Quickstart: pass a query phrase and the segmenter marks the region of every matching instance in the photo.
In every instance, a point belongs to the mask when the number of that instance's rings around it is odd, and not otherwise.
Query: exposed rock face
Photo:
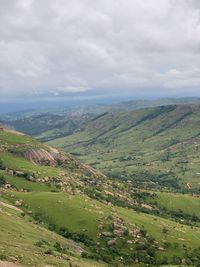
[[[41,164],[45,165],[56,166],[58,163],[58,161],[63,162],[68,159],[66,158],[68,157],[64,157],[58,152],[53,151],[49,151],[42,149],[29,149],[23,153],[23,156],[28,160],[36,164]]]
[[[56,162],[52,155],[48,152],[42,149],[38,149],[36,150],[30,149],[30,150],[25,151],[23,156],[28,160],[34,163],[39,164],[46,164],[51,163],[52,166],[55,166],[56,164]]]

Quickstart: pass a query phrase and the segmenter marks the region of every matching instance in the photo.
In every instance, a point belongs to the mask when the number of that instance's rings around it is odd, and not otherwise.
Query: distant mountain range
[[[182,105],[200,103],[200,98],[163,98],[165,99],[147,100],[133,100],[111,104],[96,104],[72,106],[64,108],[62,107],[57,108],[53,106],[50,108],[35,110],[20,111],[14,113],[4,114],[0,116],[0,121],[6,125],[10,127],[28,134],[45,141],[51,140],[57,137],[62,137],[70,134],[80,127],[85,123],[99,115],[106,112],[110,112],[114,113],[116,112],[131,111],[136,110],[141,108],[154,107],[165,105]]]

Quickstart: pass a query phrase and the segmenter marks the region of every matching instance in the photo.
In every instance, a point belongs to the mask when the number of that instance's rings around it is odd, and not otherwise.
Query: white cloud
[[[183,92],[198,92],[200,81],[198,77],[200,73],[200,5],[198,0],[162,0],[158,1],[152,0],[76,0],[72,1],[66,0],[0,0],[0,92],[3,97],[20,96],[58,96],[70,93],[91,94],[108,91],[112,94],[126,92],[138,94],[142,91],[147,94],[159,92],[168,93],[173,89],[178,92],[183,88]]]

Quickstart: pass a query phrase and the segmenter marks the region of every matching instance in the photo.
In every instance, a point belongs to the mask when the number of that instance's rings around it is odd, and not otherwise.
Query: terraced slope
[[[200,105],[191,105],[175,106],[164,106],[153,108],[142,109],[137,111],[118,113],[106,113],[99,116],[88,123],[82,128],[72,135],[53,140],[49,144],[63,149],[72,153],[85,162],[101,170],[108,175],[117,178],[133,181],[133,185],[145,188],[151,188],[183,190],[195,193],[199,193],[200,185],[199,175],[200,171],[199,167],[200,153],[199,155],[200,131],[199,127],[200,119]]]
[[[24,266],[43,266],[47,265],[58,266],[142,266],[150,265],[181,264],[193,266],[199,262],[199,250],[200,230],[198,223],[192,225],[174,220],[169,216],[165,217],[157,213],[157,206],[150,211],[144,205],[151,205],[150,197],[143,201],[139,200],[140,191],[135,191],[124,182],[110,180],[104,175],[88,166],[79,162],[63,152],[57,151],[55,157],[52,148],[38,142],[30,137],[8,132],[5,128],[0,134],[0,228],[4,230],[0,234],[1,241],[0,248],[0,260],[4,260]],[[51,155],[54,159],[48,157],[45,161],[35,159],[41,159],[41,151]],[[27,151],[34,152],[34,157],[27,157]]]

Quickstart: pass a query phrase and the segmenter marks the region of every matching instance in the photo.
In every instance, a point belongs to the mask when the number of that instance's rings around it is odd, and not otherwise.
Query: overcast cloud
[[[125,93],[135,95],[146,94],[171,95],[198,94],[200,90],[200,0],[195,0],[78,0],[0,0],[0,91],[1,99],[16,97],[59,97],[75,94],[93,96],[109,94],[121,94]]]

